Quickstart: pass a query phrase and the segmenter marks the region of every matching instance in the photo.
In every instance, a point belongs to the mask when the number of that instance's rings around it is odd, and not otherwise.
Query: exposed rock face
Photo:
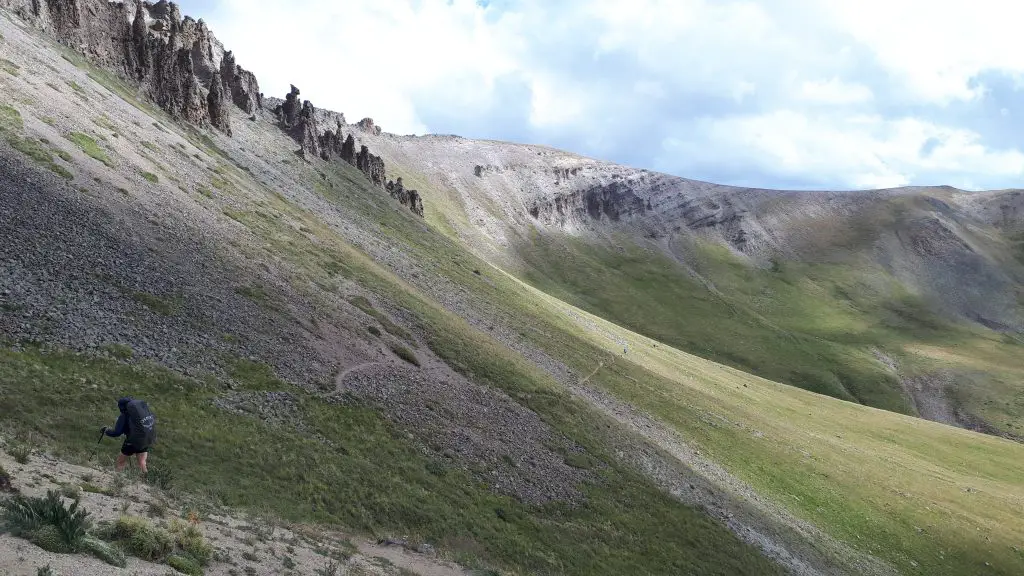
[[[292,85],[289,93],[282,104],[275,108],[275,112],[279,120],[285,128],[290,128],[296,125],[298,121],[299,113],[301,109],[301,104],[298,97],[302,94],[299,89]]]
[[[219,74],[213,79],[207,99],[208,109],[211,124],[216,128],[231,136],[229,104],[226,95],[226,91],[221,81]]]
[[[299,144],[302,155],[307,158],[318,156],[326,162],[336,158],[358,168],[373,185],[384,190],[415,214],[423,217],[424,211],[421,195],[415,190],[406,190],[400,178],[393,182],[387,180],[385,161],[379,156],[372,154],[367,145],[361,145],[359,153],[355,152],[356,140],[352,133],[343,135],[344,116],[333,112],[317,110],[311,102],[299,100],[300,90],[293,85],[289,93],[284,100],[268,98],[268,106],[272,106],[282,128]],[[381,129],[368,118],[356,125],[360,130],[373,134],[382,134]],[[333,121],[334,128],[320,128],[326,123],[321,120]]]
[[[342,146],[340,154],[341,159],[353,165],[356,163],[355,142],[353,137],[350,133]]]
[[[370,134],[377,135],[382,135],[382,129],[380,126],[376,126],[372,118],[364,118],[355,125],[360,129]]]
[[[405,189],[401,176],[395,181],[389,181],[385,187],[389,194],[403,205],[409,207],[411,211],[423,217],[423,208],[421,199],[417,191]]]
[[[262,96],[259,90],[259,86],[254,74],[237,65],[233,53],[228,50],[221,63],[221,77],[230,89],[231,99],[236,106],[250,115],[255,114],[262,106]]]
[[[385,164],[381,158],[370,153],[368,147],[363,144],[356,159],[356,167],[365,174],[368,179],[375,185],[383,188],[386,180],[385,175]]]
[[[177,5],[163,0],[155,3],[130,0],[122,3],[98,0],[0,0],[0,5],[12,9],[40,28],[53,34],[58,41],[80,52],[96,64],[122,74],[138,83],[140,92],[173,116],[194,124],[213,127],[230,135],[230,100],[251,115],[259,106],[259,90],[255,77],[238,66],[202,20],[183,17]]]

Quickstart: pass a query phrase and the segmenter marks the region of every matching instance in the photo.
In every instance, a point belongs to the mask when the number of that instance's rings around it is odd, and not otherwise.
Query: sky
[[[400,134],[438,133],[548,145],[592,157],[696,179],[736,185],[796,189],[854,189],[917,185],[950,185],[969,190],[1024,187],[1024,48],[1019,40],[1024,4],[1010,0],[311,0],[183,0],[183,12],[205,20],[242,66],[255,72],[266,95],[282,97],[294,83],[315,106],[343,112],[350,123],[371,116],[385,131]]]

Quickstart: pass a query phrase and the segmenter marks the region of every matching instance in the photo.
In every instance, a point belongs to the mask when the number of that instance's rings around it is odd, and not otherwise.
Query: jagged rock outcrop
[[[372,154],[367,145],[361,145],[359,153],[355,152],[356,141],[352,133],[343,136],[344,115],[317,110],[311,102],[299,100],[300,90],[293,85],[284,100],[268,99],[268,106],[272,106],[281,127],[299,144],[302,155],[307,158],[317,156],[326,161],[336,158],[358,168],[373,185],[386,191],[403,205],[419,216],[424,214],[422,199],[417,190],[406,190],[400,178],[393,182],[387,180],[385,161],[379,156]],[[381,134],[381,129],[368,118],[355,125],[361,130],[374,134]],[[331,119],[334,123],[334,129],[321,129],[321,119]]]
[[[341,159],[353,165],[357,164],[356,163],[355,141],[352,135],[350,133],[345,140],[342,146],[340,154]]]
[[[11,9],[37,27],[53,34],[59,42],[79,52],[98,65],[123,75],[137,84],[141,94],[155,102],[172,116],[200,126],[211,126],[230,135],[230,100],[251,115],[259,106],[259,88],[254,76],[240,68],[203,21],[183,16],[175,3],[164,0],[155,3],[130,0],[122,3],[103,0],[0,0],[0,5]]]
[[[376,186],[384,188],[386,179],[385,165],[381,157],[371,154],[367,146],[362,145],[359,153],[356,158],[356,167]]]
[[[382,128],[374,123],[374,119],[366,117],[359,121],[356,125],[357,127],[365,132],[378,136],[382,134]]]
[[[236,63],[233,53],[229,51],[224,54],[221,64],[221,77],[228,87],[230,91],[232,101],[239,108],[248,114],[252,115],[262,108],[262,95],[259,90],[259,86],[254,74],[244,69]]]
[[[230,113],[228,108],[229,104],[226,95],[226,91],[218,73],[213,80],[207,97],[208,111],[211,124],[218,129],[230,136],[232,134],[230,126]]]
[[[421,198],[416,190],[405,189],[401,176],[395,181],[389,181],[385,187],[390,195],[419,216],[423,216],[423,207]]]
[[[317,122],[316,109],[310,101],[302,101],[298,98],[301,93],[299,89],[292,85],[289,93],[284,101],[276,107],[274,111],[282,128],[300,145],[300,151],[304,156],[308,154],[313,156],[322,155],[320,141],[321,137]]]
[[[330,160],[331,156],[340,156],[344,146],[344,140],[342,130],[342,124],[339,119],[336,130],[325,130],[323,134],[319,137],[319,142],[321,151],[320,155],[325,160]]]

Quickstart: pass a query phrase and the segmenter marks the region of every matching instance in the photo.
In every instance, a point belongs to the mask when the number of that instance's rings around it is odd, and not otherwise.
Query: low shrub
[[[92,524],[89,512],[80,508],[77,500],[66,506],[58,491],[50,490],[45,497],[29,497],[18,495],[3,503],[4,517],[16,536],[25,537],[42,548],[52,552],[75,552],[79,550]]]
[[[203,576],[203,570],[197,562],[185,556],[177,555],[173,555],[167,558],[167,564],[176,571],[191,576]]]
[[[105,539],[116,543],[128,554],[147,561],[160,562],[174,551],[174,543],[170,533],[154,526],[144,518],[128,516],[122,516],[105,531],[99,535]]]
[[[7,450],[8,454],[19,464],[27,464],[30,458],[31,450],[28,446],[20,444],[8,446]]]
[[[82,542],[81,548],[83,552],[87,552],[97,558],[112,566],[123,568],[127,565],[126,556],[120,549],[112,545],[97,538],[90,537],[86,537]]]
[[[421,364],[417,357],[411,350],[403,346],[397,345],[392,347],[392,351],[400,358],[409,363],[416,366],[420,366]]]
[[[176,547],[205,567],[208,564],[213,554],[213,548],[206,540],[201,530],[196,526],[175,519],[171,524],[170,531],[174,538]]]

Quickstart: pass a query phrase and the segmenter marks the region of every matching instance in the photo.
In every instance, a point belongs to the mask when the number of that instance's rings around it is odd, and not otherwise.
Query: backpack
[[[144,400],[132,400],[125,406],[125,411],[128,421],[128,428],[127,443],[139,449],[149,448],[156,440],[156,421],[155,417]]]

